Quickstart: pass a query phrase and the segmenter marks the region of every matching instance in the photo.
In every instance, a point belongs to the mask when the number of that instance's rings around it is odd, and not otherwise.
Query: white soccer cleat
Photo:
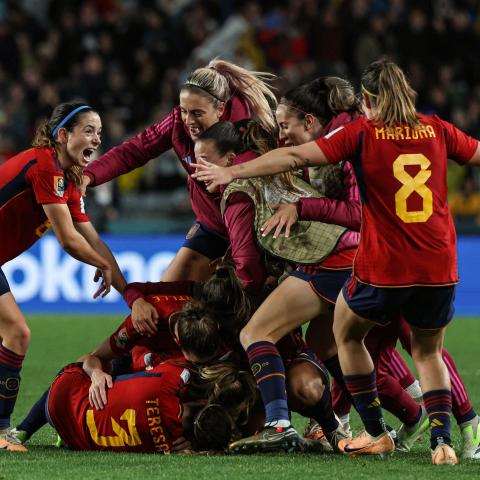
[[[461,426],[462,441],[461,458],[467,459],[480,460],[480,419],[477,415],[475,418],[468,422],[463,423]]]
[[[415,425],[408,427],[404,424],[401,425],[397,432],[398,438],[396,448],[399,451],[404,452],[408,452],[416,441],[430,428],[430,422],[428,414],[425,408],[422,405],[422,413],[420,418]]]

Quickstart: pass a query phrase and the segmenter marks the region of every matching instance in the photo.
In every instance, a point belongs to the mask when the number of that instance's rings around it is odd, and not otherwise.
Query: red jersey
[[[192,299],[191,295],[193,282],[159,282],[156,290],[160,293],[146,295],[145,300],[154,306],[159,316],[156,335],[152,337],[146,337],[135,330],[130,314],[110,338],[110,346],[113,352],[118,355],[122,355],[131,351],[136,347],[144,347],[137,351],[139,355],[132,355],[132,369],[135,371],[145,370],[146,364],[144,357],[145,352],[157,352],[162,354],[162,360],[169,358],[174,358],[182,355],[181,351],[174,339],[170,330],[169,321],[171,315],[181,310],[186,302]],[[163,284],[168,284],[165,286],[170,287],[170,284],[176,284],[175,293],[161,293],[162,288],[158,288]]]
[[[85,222],[90,221],[84,210],[83,199],[73,182],[67,180],[53,149],[41,148],[32,148],[12,157],[0,166],[0,226],[2,232],[0,254],[0,266],[14,258],[26,250],[51,228],[44,210],[41,205],[56,203],[67,204],[74,222]]]
[[[107,404],[103,410],[97,410],[89,405],[89,389],[92,381],[78,364],[67,366],[57,377],[51,385],[47,405],[49,416],[57,432],[69,448],[77,450],[103,450],[133,452],[169,452],[173,441],[183,435],[181,398],[183,395],[190,376],[189,370],[182,366],[163,362],[151,371],[119,376],[113,379],[113,387],[107,391]]]
[[[330,162],[335,163],[347,158],[353,163],[362,201],[362,221],[360,245],[354,262],[354,275],[361,282],[383,287],[397,287],[418,285],[431,286],[451,285],[458,282],[455,230],[447,202],[447,157],[461,164],[467,163],[476,151],[478,142],[436,116],[419,115],[422,126],[414,130],[407,126],[399,126],[387,129],[365,119],[359,119],[332,132],[327,136],[316,141]]]
[[[91,180],[90,186],[99,185],[144,165],[150,160],[173,148],[188,175],[188,187],[193,211],[197,220],[207,227],[224,236],[227,235],[220,213],[220,194],[209,194],[204,183],[192,179],[191,174],[196,171],[190,164],[195,162],[194,151],[194,143],[188,134],[182,121],[180,108],[178,105],[161,121],[149,127],[131,139],[112,149],[90,165],[84,172]],[[225,110],[220,120],[232,122],[250,117],[249,109],[243,99],[233,96],[225,105]]]

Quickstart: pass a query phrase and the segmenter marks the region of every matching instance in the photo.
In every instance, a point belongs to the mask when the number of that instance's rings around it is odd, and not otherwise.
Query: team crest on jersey
[[[128,340],[128,336],[125,328],[122,328],[116,337],[115,342],[117,346],[118,347],[123,349],[125,346]]]
[[[57,196],[62,197],[64,196],[65,190],[65,181],[63,177],[59,176],[54,176],[54,190]]]
[[[180,375],[181,379],[183,380],[184,384],[187,384],[189,382],[190,376],[190,372],[189,370],[185,368]]]

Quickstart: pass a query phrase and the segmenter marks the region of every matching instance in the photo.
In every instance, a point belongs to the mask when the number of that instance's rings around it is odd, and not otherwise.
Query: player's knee
[[[418,344],[412,345],[411,354],[413,359],[415,363],[419,362],[423,362],[427,361],[436,360],[440,361],[442,358],[441,351],[440,347],[433,346],[427,345]]]
[[[9,348],[19,354],[24,354],[28,347],[30,340],[30,330],[26,324],[19,325],[14,325],[9,329],[8,333],[4,334],[4,343],[8,344]]]
[[[251,344],[255,342],[255,338],[254,331],[248,323],[240,332],[239,338],[242,345],[244,349],[247,349]]]
[[[307,408],[313,407],[318,404],[323,394],[325,387],[321,378],[319,377],[315,378],[301,379],[297,378],[287,382],[287,386],[289,399],[289,403],[296,406],[295,410],[301,410]]]

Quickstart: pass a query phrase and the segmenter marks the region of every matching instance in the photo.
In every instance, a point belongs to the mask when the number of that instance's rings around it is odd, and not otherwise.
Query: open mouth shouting
[[[90,162],[92,154],[94,153],[96,149],[94,148],[87,148],[83,150],[83,159],[88,163]]]

